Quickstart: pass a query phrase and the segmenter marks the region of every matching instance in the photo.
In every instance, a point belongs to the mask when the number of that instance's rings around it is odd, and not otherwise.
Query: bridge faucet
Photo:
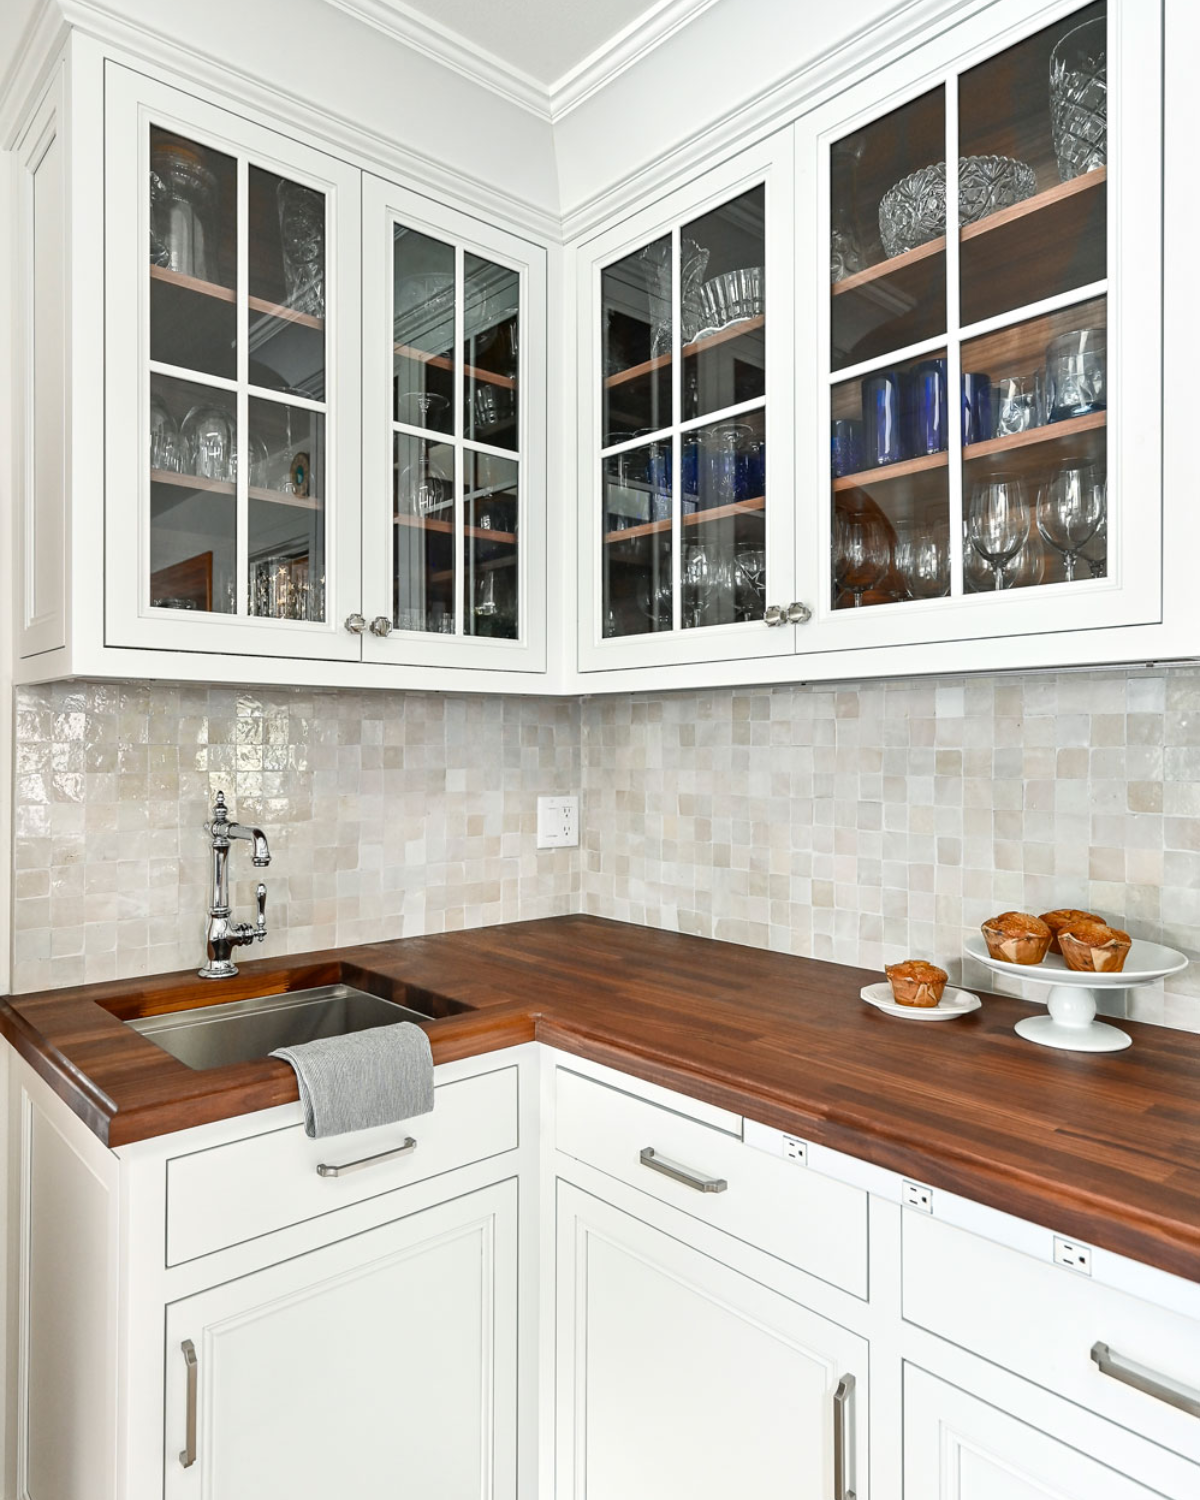
[[[257,920],[255,925],[231,922],[228,892],[228,858],[231,841],[239,838],[251,842],[253,847],[252,862],[255,867],[267,867],[271,861],[267,838],[261,829],[230,821],[224,791],[218,791],[211,821],[204,824],[205,832],[210,835],[213,864],[212,898],[207,929],[207,939],[211,954],[208,963],[198,971],[200,977],[212,979],[231,977],[239,972],[230,955],[235,947],[263,940],[267,932],[265,912],[267,891],[264,883],[257,886]]]

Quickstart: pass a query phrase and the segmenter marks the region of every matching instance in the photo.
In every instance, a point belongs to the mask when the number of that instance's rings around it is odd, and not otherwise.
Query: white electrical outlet
[[[927,1186],[908,1180],[904,1180],[902,1186],[902,1201],[905,1206],[930,1214],[933,1212],[933,1198],[932,1189]]]
[[[1088,1246],[1055,1235],[1054,1240],[1054,1261],[1059,1265],[1085,1275],[1091,1276],[1091,1250]]]
[[[579,845],[579,798],[575,796],[559,797],[538,797],[537,802],[538,815],[537,832],[537,848],[570,847]]]
[[[800,1165],[807,1165],[807,1146],[804,1140],[783,1133],[782,1138],[782,1152],[784,1159],[792,1161]]]

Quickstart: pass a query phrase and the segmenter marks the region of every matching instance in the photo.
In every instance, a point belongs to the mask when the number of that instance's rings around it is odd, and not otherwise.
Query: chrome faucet
[[[207,964],[198,971],[200,977],[212,979],[231,977],[239,972],[230,955],[235,947],[263,940],[267,932],[265,912],[267,891],[264,883],[257,886],[257,921],[255,925],[231,922],[228,892],[228,858],[231,840],[244,839],[253,844],[252,864],[259,868],[269,866],[271,853],[263,830],[230,821],[223,791],[218,791],[211,821],[204,824],[205,832],[210,834],[213,864],[212,901],[209,910],[207,939],[211,955]]]

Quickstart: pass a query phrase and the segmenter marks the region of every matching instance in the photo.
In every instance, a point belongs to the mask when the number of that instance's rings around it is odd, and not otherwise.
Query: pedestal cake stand
[[[1123,1030],[1096,1020],[1098,992],[1132,988],[1159,980],[1187,967],[1187,957],[1174,949],[1134,939],[1121,973],[1087,973],[1068,969],[1062,956],[1049,953],[1040,965],[1020,965],[992,958],[981,934],[967,937],[964,945],[967,955],[993,971],[1049,987],[1048,1015],[1024,1018],[1014,1028],[1026,1040],[1061,1049],[1092,1052],[1118,1051],[1131,1045],[1132,1038]]]

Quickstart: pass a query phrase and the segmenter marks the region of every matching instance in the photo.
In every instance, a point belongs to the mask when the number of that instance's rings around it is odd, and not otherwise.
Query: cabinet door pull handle
[[[180,1455],[181,1466],[186,1469],[194,1465],[197,1455],[197,1409],[198,1387],[198,1362],[194,1342],[189,1339],[182,1341],[181,1347],[186,1369],[186,1413],[185,1446]]]
[[[350,634],[360,635],[366,630],[366,621],[364,616],[358,612],[353,612],[346,619],[344,623],[346,629]]]
[[[812,617],[811,608],[801,601],[794,601],[788,607],[786,616],[788,624],[806,624]]]
[[[410,1136],[397,1148],[339,1165],[321,1163],[316,1166],[317,1174],[323,1178],[336,1178],[392,1160],[413,1154],[417,1146],[417,1140]]]
[[[1116,1353],[1106,1343],[1098,1341],[1091,1347],[1090,1356],[1103,1374],[1194,1416],[1200,1417],[1200,1390],[1183,1384]]]
[[[786,623],[786,611],[783,606],[773,605],[766,607],[763,618],[766,625],[770,627],[776,627]]]
[[[855,1493],[850,1484],[853,1473],[854,1401],[856,1382],[853,1374],[847,1374],[840,1379],[833,1395],[834,1439],[834,1500],[856,1500]]]
[[[709,1177],[694,1170],[660,1157],[652,1146],[641,1149],[640,1156],[641,1164],[675,1181],[704,1193],[722,1193],[728,1189],[727,1179]]]

